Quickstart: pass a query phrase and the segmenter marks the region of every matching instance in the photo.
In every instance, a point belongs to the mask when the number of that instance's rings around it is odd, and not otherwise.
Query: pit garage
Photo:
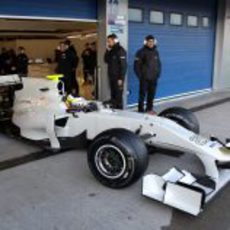
[[[81,55],[84,49],[86,43],[97,43],[97,20],[96,1],[89,0],[84,2],[76,1],[66,1],[64,5],[62,1],[48,1],[41,0],[35,3],[28,1],[4,1],[1,3],[0,16],[0,49],[12,50],[17,53],[19,47],[24,47],[27,55],[29,58],[28,76],[36,78],[39,77],[45,77],[56,72],[57,64],[55,60],[55,52],[61,41],[70,40],[77,52],[80,61],[79,62],[76,72],[76,77],[80,86],[80,94],[88,98],[93,97],[92,93],[95,87],[95,82],[91,85],[84,85],[83,70],[83,65]]]
[[[77,51],[80,62],[76,71],[76,77],[80,86],[80,95],[89,98],[95,97],[95,82],[85,85],[83,75],[83,65],[81,55],[85,47],[85,43],[97,43],[97,3],[95,0],[77,1],[67,0],[64,5],[62,1],[47,1],[41,0],[36,2],[32,2],[28,0],[22,1],[11,0],[1,2],[0,15],[0,49],[4,48],[17,52],[19,47],[24,47],[29,58],[28,75],[29,78],[43,78],[56,72],[57,63],[55,61],[55,51],[61,41],[69,39]],[[2,168],[4,168],[4,162],[7,161],[7,167],[9,166],[8,161],[11,160],[17,164],[17,159],[29,154],[34,159],[45,154],[40,152],[40,148],[23,143],[17,141],[1,135],[1,144],[2,148],[0,162],[3,162]],[[3,99],[9,92],[2,92],[0,88],[0,100],[1,108],[7,104]]]

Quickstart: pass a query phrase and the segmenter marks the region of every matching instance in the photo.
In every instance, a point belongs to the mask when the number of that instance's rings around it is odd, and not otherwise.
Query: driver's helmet
[[[73,106],[74,107],[83,107],[87,105],[88,103],[89,102],[82,97],[75,97],[71,95],[68,95],[67,100],[66,98],[66,102],[67,102]]]
[[[89,112],[98,111],[98,108],[97,103],[88,101],[85,99],[81,97],[74,97],[71,95],[69,95],[66,99],[66,104],[70,111],[79,112],[83,112],[87,113]]]

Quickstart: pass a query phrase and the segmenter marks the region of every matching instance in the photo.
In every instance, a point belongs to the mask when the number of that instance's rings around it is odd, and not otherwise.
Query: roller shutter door
[[[137,103],[138,97],[138,81],[133,71],[133,64],[135,53],[143,44],[143,38],[148,34],[152,34],[156,36],[159,42],[159,49],[161,56],[163,67],[161,78],[158,85],[157,98],[167,97],[180,94],[206,89],[212,87],[213,63],[214,56],[215,36],[216,4],[216,0],[190,0],[186,1],[178,0],[160,0],[150,1],[146,0],[142,1],[134,0],[129,0],[129,8],[135,8],[143,10],[143,22],[129,22],[129,59],[128,88],[129,92],[128,103],[133,104]],[[164,24],[153,24],[149,22],[150,10],[160,11],[164,13]],[[182,26],[170,25],[170,13],[182,14]],[[190,28],[187,24],[188,16],[193,16],[198,17],[198,26]],[[209,20],[209,25],[205,28],[204,23],[205,18]]]

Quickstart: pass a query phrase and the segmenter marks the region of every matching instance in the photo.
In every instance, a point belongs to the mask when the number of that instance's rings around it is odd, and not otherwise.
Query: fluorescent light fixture
[[[66,37],[69,39],[81,39],[82,37],[82,35],[80,34],[78,35],[72,35]]]

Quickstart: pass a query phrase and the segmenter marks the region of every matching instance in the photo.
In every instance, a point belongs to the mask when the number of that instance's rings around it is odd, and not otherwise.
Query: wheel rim
[[[125,172],[127,163],[126,164],[126,159],[124,155],[120,149],[113,145],[102,145],[97,151],[95,155],[95,164],[98,171],[101,175],[109,179],[117,179],[121,177]]]

